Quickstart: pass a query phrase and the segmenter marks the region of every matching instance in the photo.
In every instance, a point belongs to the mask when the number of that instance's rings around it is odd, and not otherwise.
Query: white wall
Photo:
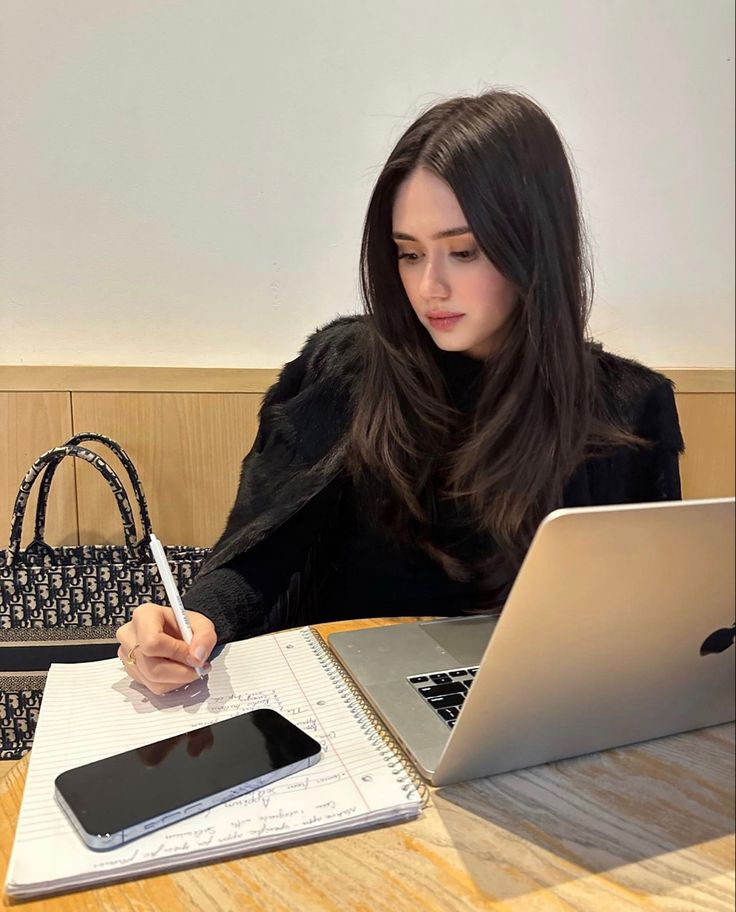
[[[362,218],[374,178],[394,142],[423,106],[448,96],[503,85],[527,91],[550,111],[575,156],[596,256],[597,290],[592,330],[609,348],[660,366],[730,366],[734,357],[734,113],[733,3],[727,0],[523,0],[515,6],[503,0],[424,0],[412,3],[347,0],[66,0],[58,2],[3,2],[2,10],[0,197],[0,363],[275,367],[293,356],[309,331],[335,314],[358,310],[356,267]]]

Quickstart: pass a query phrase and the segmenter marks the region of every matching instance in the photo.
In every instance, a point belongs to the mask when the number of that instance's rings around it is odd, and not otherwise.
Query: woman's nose
[[[445,298],[449,296],[449,287],[446,278],[436,264],[427,260],[422,272],[419,291],[423,298],[428,300],[434,298]]]

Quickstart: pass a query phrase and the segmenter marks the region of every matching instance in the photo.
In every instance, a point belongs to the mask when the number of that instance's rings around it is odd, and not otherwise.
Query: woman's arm
[[[301,572],[306,562],[308,554],[315,541],[336,519],[339,504],[341,479],[336,479],[298,511],[290,519],[243,554],[234,558],[224,565],[198,578],[183,597],[185,608],[207,616],[214,623],[219,643],[258,635],[271,626],[268,622],[268,614],[281,594],[286,591],[293,574]]]
[[[356,318],[339,318],[312,335],[296,359],[286,364],[275,384],[267,391],[259,415],[259,428],[252,448],[243,461],[237,495],[223,532],[195,582],[183,598],[193,632],[192,643],[187,647],[166,607],[150,604],[138,606],[130,622],[117,629],[121,657],[129,674],[155,692],[163,693],[192,680],[216,643],[273,629],[289,621],[270,609],[281,607],[280,594],[286,591],[293,575],[310,563],[312,545],[330,523],[340,504],[342,450],[339,445],[347,428],[354,377],[360,368],[359,348],[361,324]]]
[[[354,339],[359,326],[353,318],[336,321],[311,336],[297,358],[285,365],[276,383],[267,391],[259,415],[259,427],[253,446],[243,461],[238,491],[224,530],[196,581],[182,599],[187,609],[204,614],[214,622],[219,642],[260,634],[268,625],[268,612],[288,586],[292,575],[302,571],[313,543],[335,518],[342,481],[336,446],[347,428],[350,400],[350,386],[339,373],[344,362],[354,365],[356,358],[338,354],[341,346],[355,346]],[[331,363],[338,373],[331,375],[326,366]]]
[[[353,318],[340,318],[312,335],[297,358],[285,365],[276,383],[267,391],[260,410],[258,431],[252,447],[242,463],[238,490],[224,529],[199,575],[203,577],[225,566],[250,549],[266,532],[280,527],[316,496],[338,475],[343,465],[343,446],[349,426],[356,375],[360,370],[360,336],[362,324]]]
[[[679,459],[684,447],[672,384],[667,380],[656,385],[648,395],[643,405],[636,431],[637,435],[651,442],[652,446],[642,453],[642,466],[638,481],[637,499],[641,502],[682,499],[679,465]]]

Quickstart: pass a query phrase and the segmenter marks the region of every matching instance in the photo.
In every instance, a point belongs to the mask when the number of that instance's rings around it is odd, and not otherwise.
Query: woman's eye
[[[467,262],[475,259],[477,254],[477,249],[468,249],[466,250],[449,252],[451,256],[461,261]],[[398,251],[398,260],[403,260],[409,262],[415,262],[419,260],[422,255],[415,252],[407,251]]]

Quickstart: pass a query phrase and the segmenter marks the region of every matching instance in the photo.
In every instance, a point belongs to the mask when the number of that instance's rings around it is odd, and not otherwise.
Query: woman
[[[547,115],[523,94],[494,91],[448,101],[429,109],[402,136],[378,179],[366,217],[360,258],[365,316],[338,319],[315,333],[265,396],[256,442],[243,463],[239,490],[225,530],[196,582],[184,598],[194,636],[190,648],[183,643],[168,608],[142,605],[117,634],[129,674],[158,694],[191,682],[216,643],[305,622],[364,616],[455,614],[486,611],[502,604],[540,520],[556,507],[680,498],[678,459],[682,444],[671,385],[664,377],[632,361],[609,354],[585,337],[592,290],[576,189],[562,141]]]

